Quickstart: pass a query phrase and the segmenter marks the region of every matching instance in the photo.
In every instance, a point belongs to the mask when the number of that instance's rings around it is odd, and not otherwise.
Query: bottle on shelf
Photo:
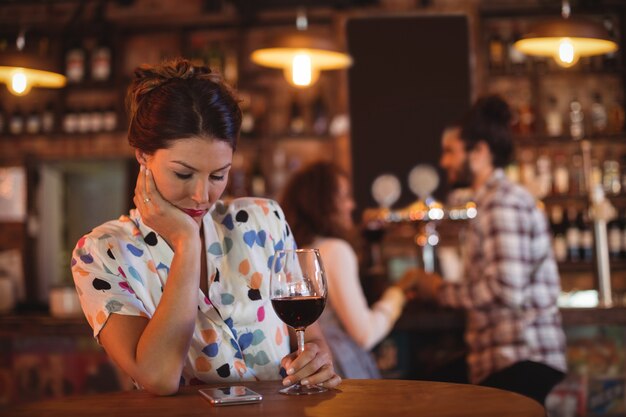
[[[499,33],[494,32],[489,39],[488,44],[488,55],[489,67],[491,71],[496,72],[500,72],[504,71],[505,65],[505,46],[504,42]]]
[[[103,130],[109,132],[116,130],[118,124],[117,115],[113,107],[109,107],[103,111]]]
[[[563,262],[567,260],[567,256],[568,254],[566,236],[565,238],[566,230],[566,225],[564,221],[563,208],[559,205],[555,205],[551,207],[550,218],[551,227],[553,235],[553,250],[556,262]]]
[[[315,135],[322,136],[328,134],[329,120],[328,109],[321,95],[319,95],[316,99],[313,104],[313,131]]]
[[[548,109],[545,115],[546,134],[551,137],[557,137],[563,135],[563,118],[561,113],[558,108],[558,102],[555,96],[552,95],[548,97]]]
[[[26,117],[25,126],[25,130],[27,134],[33,135],[38,134],[41,130],[41,117],[40,113],[34,110],[31,110]]]
[[[266,197],[266,186],[265,177],[262,170],[261,162],[261,158],[256,158],[253,167],[251,175],[251,190],[252,196],[259,197]]]
[[[90,113],[89,118],[90,132],[100,132],[103,130],[104,118],[103,111],[99,109],[93,109]]]
[[[591,163],[591,187],[595,187],[597,185],[602,186],[603,182],[603,176],[602,167],[600,164],[599,160],[596,158],[592,158]]]
[[[620,102],[618,98],[615,98],[612,104],[608,110],[608,127],[609,133],[615,134],[619,134],[623,132],[625,119],[625,114],[624,109]]]
[[[241,108],[242,112],[241,131],[242,136],[250,137],[254,135],[256,125],[256,121],[253,113],[251,107],[251,95],[243,93],[241,95]]]
[[[587,189],[585,181],[582,156],[580,154],[576,154],[572,156],[571,162],[572,164],[569,175],[570,177],[570,185],[569,187],[570,195],[577,196],[583,195],[587,193]]]
[[[536,165],[537,165],[536,188],[537,186],[536,197],[542,199],[551,193],[553,181],[552,176],[551,161],[547,154],[542,154],[537,160]]]
[[[555,155],[554,161],[553,188],[553,194],[562,196],[567,195],[570,189],[570,175],[569,170],[567,166],[567,162],[566,158],[564,154],[559,153]]]
[[[530,102],[530,97],[529,97],[521,102],[518,108],[518,115],[519,119],[518,130],[520,134],[526,136],[531,135],[534,131],[534,126],[535,118],[531,103]]]
[[[303,115],[300,106],[295,99],[291,105],[289,124],[289,131],[290,135],[297,136],[303,134],[305,129],[305,123]]]
[[[235,48],[229,47],[225,52],[223,73],[225,81],[232,86],[236,86],[238,82],[238,67],[237,52]]]
[[[603,164],[603,186],[604,190],[607,195],[618,195],[621,190],[621,185],[620,168],[619,163],[616,159],[612,159],[612,156],[607,156]]]
[[[577,216],[575,207],[569,207],[564,221],[565,223],[565,228],[567,248],[567,260],[571,262],[578,262],[580,259],[580,248],[581,240],[580,231],[576,221]]]
[[[11,116],[9,123],[9,132],[13,135],[21,135],[24,131],[24,117],[19,107],[16,107]]]
[[[583,138],[585,134],[584,125],[584,115],[581,104],[575,97],[570,103],[569,120],[569,132],[571,136],[574,140],[578,140]]]
[[[68,83],[79,83],[83,81],[85,77],[85,52],[80,43],[76,42],[68,50],[65,57],[66,73],[65,73]]]
[[[106,81],[110,79],[112,66],[111,49],[104,37],[101,37],[96,46],[91,50],[91,79],[95,81]]]
[[[591,262],[593,258],[593,244],[594,246],[593,230],[590,218],[587,210],[583,210],[579,211],[577,218],[578,227],[580,231],[580,260],[587,262]]]
[[[612,260],[616,260],[621,258],[622,254],[622,237],[624,232],[623,229],[624,226],[622,221],[623,219],[623,211],[620,211],[620,215],[608,222],[607,227],[608,241],[609,251],[609,255]]]
[[[55,129],[55,121],[54,106],[52,102],[48,102],[45,107],[41,115],[41,129],[43,133],[52,133]]]
[[[78,128],[79,118],[78,113],[73,109],[68,109],[64,116],[63,121],[63,129],[64,133],[72,134],[78,132]]]
[[[592,96],[593,101],[591,105],[590,115],[591,123],[591,130],[592,134],[597,135],[601,135],[607,133],[608,118],[606,108],[602,102],[602,98],[599,92],[594,92]]]
[[[78,125],[77,129],[78,133],[85,133],[89,132],[91,127],[90,118],[90,112],[87,110],[83,108],[78,111]]]

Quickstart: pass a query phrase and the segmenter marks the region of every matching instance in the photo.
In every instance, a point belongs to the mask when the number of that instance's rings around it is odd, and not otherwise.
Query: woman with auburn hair
[[[318,162],[294,174],[285,189],[281,203],[297,244],[301,246],[318,248],[327,273],[328,288],[328,303],[319,321],[323,332],[334,356],[336,370],[343,378],[379,378],[380,375],[370,350],[387,335],[399,317],[413,283],[413,278],[408,276],[388,288],[377,302],[368,307],[360,282],[356,252],[348,242],[348,237],[354,227],[352,213],[355,207],[348,176],[334,164],[326,162]]]

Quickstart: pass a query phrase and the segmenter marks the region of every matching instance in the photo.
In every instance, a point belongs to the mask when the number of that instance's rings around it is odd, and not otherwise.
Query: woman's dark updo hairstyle
[[[226,142],[235,150],[241,122],[241,112],[234,94],[219,75],[212,73],[208,67],[192,65],[190,61],[180,58],[157,65],[142,65],[135,70],[135,78],[129,87],[126,102],[130,121],[128,135],[130,145],[148,154],[153,154],[156,150],[168,148],[173,140],[192,137],[218,140]]]
[[[281,205],[288,223],[298,246],[306,246],[312,244],[317,236],[342,238],[347,240],[351,231],[345,230],[337,218],[337,198],[339,190],[339,178],[343,176],[347,178],[347,174],[334,164],[326,162],[317,162],[293,174],[283,191]]]
[[[486,142],[493,156],[493,163],[494,167],[499,168],[505,167],[510,162],[513,151],[513,146],[510,126],[511,120],[511,112],[506,102],[500,97],[496,95],[492,95],[479,98],[469,111],[463,121],[461,128],[461,136],[466,145],[466,149],[470,150],[474,148],[478,142],[482,141]]]

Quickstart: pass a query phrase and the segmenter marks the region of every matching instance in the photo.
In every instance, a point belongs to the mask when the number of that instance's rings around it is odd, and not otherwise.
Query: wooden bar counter
[[[307,396],[289,396],[277,393],[281,384],[276,381],[241,383],[263,395],[263,400],[256,404],[214,407],[196,391],[205,386],[190,386],[182,388],[179,394],[168,397],[158,397],[142,391],[131,391],[71,397],[29,404],[7,410],[8,415],[15,417],[37,416],[56,417],[81,417],[142,416],[159,417],[216,415],[221,416],[323,416],[336,417],[363,416],[381,416],[494,417],[542,417],[546,415],[544,408],[534,400],[510,392],[478,386],[403,380],[345,380],[337,390],[331,390],[325,393]]]

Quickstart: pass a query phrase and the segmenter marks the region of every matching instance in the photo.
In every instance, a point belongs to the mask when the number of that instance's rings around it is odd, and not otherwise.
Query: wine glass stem
[[[304,342],[305,344],[304,333],[305,335],[304,329],[300,329],[296,330],[297,341],[298,349],[298,353],[300,353],[304,352]]]

